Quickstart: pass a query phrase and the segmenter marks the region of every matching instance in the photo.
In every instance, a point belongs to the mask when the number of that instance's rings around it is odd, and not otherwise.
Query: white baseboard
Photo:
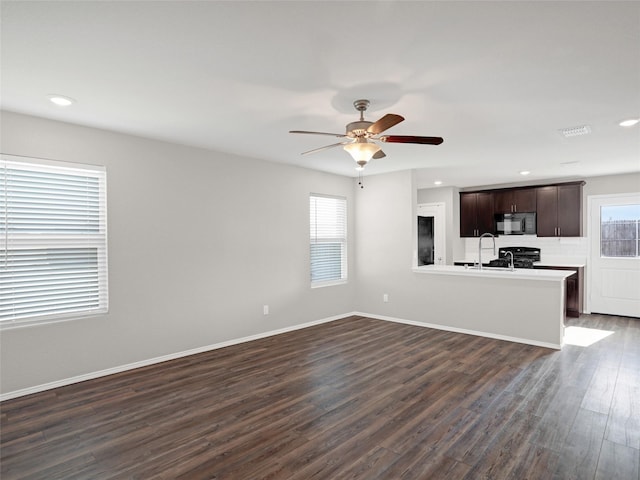
[[[0,395],[0,402],[11,399],[60,387],[126,371],[196,354],[268,337],[338,320],[355,314],[347,313],[280,329],[218,343],[136,362],[68,378],[5,393]]]
[[[428,328],[472,335],[526,344],[559,350],[562,346],[554,344],[472,330],[414,321],[362,312],[351,312],[306,323],[231,340],[171,354],[140,361],[120,366],[80,375],[48,383],[0,394],[0,402],[19,397],[85,381],[175,359],[264,338],[338,320],[351,316],[358,316]]]
[[[361,312],[354,312],[351,314],[375,319],[416,326],[465,334],[519,343],[559,350],[560,350],[562,345],[520,338],[479,331],[464,329],[455,327],[409,320]]]

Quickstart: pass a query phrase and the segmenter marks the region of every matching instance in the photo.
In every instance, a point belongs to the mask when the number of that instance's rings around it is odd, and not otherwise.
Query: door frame
[[[435,210],[434,221],[434,249],[442,260],[441,264],[446,264],[446,207],[444,202],[436,202],[432,203],[423,203],[417,204],[415,212],[416,212],[413,222],[415,234],[413,240],[414,251],[413,256],[413,267],[417,267],[418,263],[418,255],[417,251],[418,247],[417,234],[417,216],[425,216],[420,214],[421,208],[431,208]],[[436,249],[437,244],[441,244],[441,249]],[[435,239],[439,234],[440,242]],[[435,260],[434,264],[439,264]]]
[[[585,309],[584,313],[591,314],[592,301],[591,300],[594,269],[593,261],[594,249],[594,245],[597,241],[596,249],[599,256],[600,248],[600,222],[593,222],[593,211],[594,205],[597,201],[607,199],[615,200],[617,198],[625,198],[640,195],[639,192],[629,192],[625,193],[606,194],[590,195],[587,196],[587,235],[588,243],[587,247],[586,284],[586,299],[584,307]]]

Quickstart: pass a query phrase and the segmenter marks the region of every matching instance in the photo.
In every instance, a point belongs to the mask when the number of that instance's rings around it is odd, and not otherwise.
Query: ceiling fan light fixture
[[[354,101],[354,106],[360,114],[360,120],[346,124],[346,132],[342,134],[324,132],[300,130],[290,130],[288,133],[322,135],[346,139],[340,142],[303,152],[302,156],[323,151],[340,146],[351,155],[357,165],[357,170],[362,170],[372,158],[379,159],[387,156],[376,142],[410,144],[440,145],[444,140],[440,137],[434,137],[399,135],[379,135],[404,120],[404,116],[388,113],[374,122],[364,121],[364,112],[369,105],[369,100],[363,99]]]
[[[363,138],[359,138],[356,142],[350,143],[344,146],[344,150],[348,152],[360,167],[364,167],[381,148],[377,145],[373,143],[367,142],[367,140]]]

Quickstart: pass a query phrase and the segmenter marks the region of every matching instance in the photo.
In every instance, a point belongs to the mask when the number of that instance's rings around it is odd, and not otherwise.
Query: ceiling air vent
[[[583,126],[578,126],[561,129],[559,131],[563,136],[567,138],[572,137],[584,135],[591,133],[591,127],[587,125],[581,125]]]

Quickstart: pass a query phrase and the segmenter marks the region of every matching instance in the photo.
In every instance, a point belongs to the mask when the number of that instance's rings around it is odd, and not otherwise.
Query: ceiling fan
[[[360,120],[346,124],[346,134],[341,134],[311,131],[293,130],[288,133],[332,136],[347,139],[344,141],[303,152],[302,155],[310,154],[341,146],[351,155],[358,165],[357,169],[361,170],[373,158],[378,159],[386,156],[379,145],[374,142],[393,143],[406,143],[436,145],[443,143],[443,138],[436,137],[394,135],[380,135],[381,133],[403,121],[405,117],[395,114],[387,114],[375,122],[364,121],[364,113],[370,104],[369,100],[362,99],[354,101],[354,106],[360,113]]]

